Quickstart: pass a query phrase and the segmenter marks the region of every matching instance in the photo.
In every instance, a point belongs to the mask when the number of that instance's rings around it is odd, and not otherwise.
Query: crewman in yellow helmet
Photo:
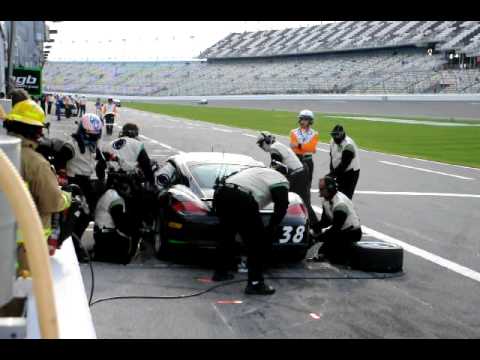
[[[58,184],[57,178],[48,161],[40,154],[35,151],[45,125],[46,116],[41,107],[31,99],[23,89],[15,89],[9,94],[12,100],[12,111],[7,114],[3,124],[7,131],[8,135],[21,138],[21,164],[20,173],[26,183],[34,201],[45,231],[51,253],[55,250],[51,248],[56,246],[55,233],[52,233],[52,215],[62,211],[69,207],[71,203],[71,198],[70,194],[62,191]],[[22,239],[19,238],[19,254],[20,271],[28,268]]]

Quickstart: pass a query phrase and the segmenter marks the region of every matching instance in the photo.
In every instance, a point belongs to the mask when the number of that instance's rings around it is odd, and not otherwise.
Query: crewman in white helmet
[[[314,121],[314,115],[312,111],[305,109],[300,112],[298,116],[298,122],[300,126],[297,128],[290,131],[290,146],[294,152],[304,165],[308,175],[307,186],[310,190],[312,182],[314,169],[313,154],[315,154],[317,150],[317,145],[319,138],[318,132],[311,128]]]

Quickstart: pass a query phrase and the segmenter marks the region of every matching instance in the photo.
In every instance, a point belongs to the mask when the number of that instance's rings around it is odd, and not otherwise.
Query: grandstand
[[[129,95],[164,96],[199,95],[321,93],[480,93],[480,21],[343,21],[318,26],[279,30],[233,33],[204,51],[198,56],[206,61],[177,62],[48,62],[44,70],[45,90],[50,91]]]

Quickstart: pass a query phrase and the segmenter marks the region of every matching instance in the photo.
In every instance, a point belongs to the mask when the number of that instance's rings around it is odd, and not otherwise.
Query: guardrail
[[[207,96],[138,96],[116,95],[108,95],[109,96],[120,100],[143,101],[197,101],[201,99],[216,100],[248,100],[250,101],[261,100],[322,100],[326,101],[331,100],[356,101],[480,101],[480,94],[307,94],[303,95],[299,94],[290,94],[278,95],[229,95]],[[107,95],[101,94],[97,94],[75,93],[76,95],[83,96],[90,98],[99,98],[104,99]]]

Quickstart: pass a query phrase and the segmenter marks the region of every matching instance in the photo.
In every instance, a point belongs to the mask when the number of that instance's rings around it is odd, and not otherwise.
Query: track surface
[[[368,115],[423,117],[430,117],[444,119],[457,119],[480,120],[480,101],[472,102],[474,101],[373,101],[321,100],[266,100],[209,100],[209,104],[201,106],[243,108],[250,108],[272,110],[284,110],[297,112],[305,108],[310,109],[315,112],[328,113],[359,114]],[[192,104],[192,101],[177,101],[174,103],[183,104]],[[170,101],[162,101],[158,100],[157,103],[166,103]]]
[[[135,300],[100,303],[91,309],[97,334],[100,338],[260,338],[264,337],[359,338],[480,338],[480,245],[478,238],[480,227],[480,198],[470,195],[480,195],[480,170],[442,164],[371,152],[361,151],[361,176],[354,200],[366,232],[376,231],[375,236],[383,239],[387,236],[412,246],[405,252],[404,267],[406,275],[401,278],[386,280],[296,280],[272,281],[278,292],[272,297],[248,297],[243,294],[244,284],[235,284],[196,298],[180,300]],[[178,151],[210,151],[213,144],[215,151],[243,153],[265,162],[269,157],[255,145],[256,132],[121,108],[120,125],[128,121],[139,124],[148,153],[161,163]],[[95,298],[122,295],[169,295],[192,292],[210,285],[199,282],[197,278],[211,276],[211,269],[204,267],[193,269],[147,269],[135,264],[126,267],[103,264],[95,264],[96,284]],[[322,264],[305,264],[271,270],[276,274],[287,271],[292,274],[335,276],[345,274],[345,270]],[[326,144],[320,144],[315,160],[315,180],[328,171],[328,156]],[[73,119],[52,122],[52,136],[64,137],[74,129]],[[81,266],[86,288],[90,286],[89,267]],[[217,304],[217,300],[242,300],[243,304]],[[312,199],[315,206],[320,206],[319,194],[312,192]],[[465,198],[444,194],[467,194]],[[311,318],[310,313],[318,314],[318,319]],[[287,137],[280,137],[280,141],[287,143]],[[395,192],[389,195],[380,192]]]

